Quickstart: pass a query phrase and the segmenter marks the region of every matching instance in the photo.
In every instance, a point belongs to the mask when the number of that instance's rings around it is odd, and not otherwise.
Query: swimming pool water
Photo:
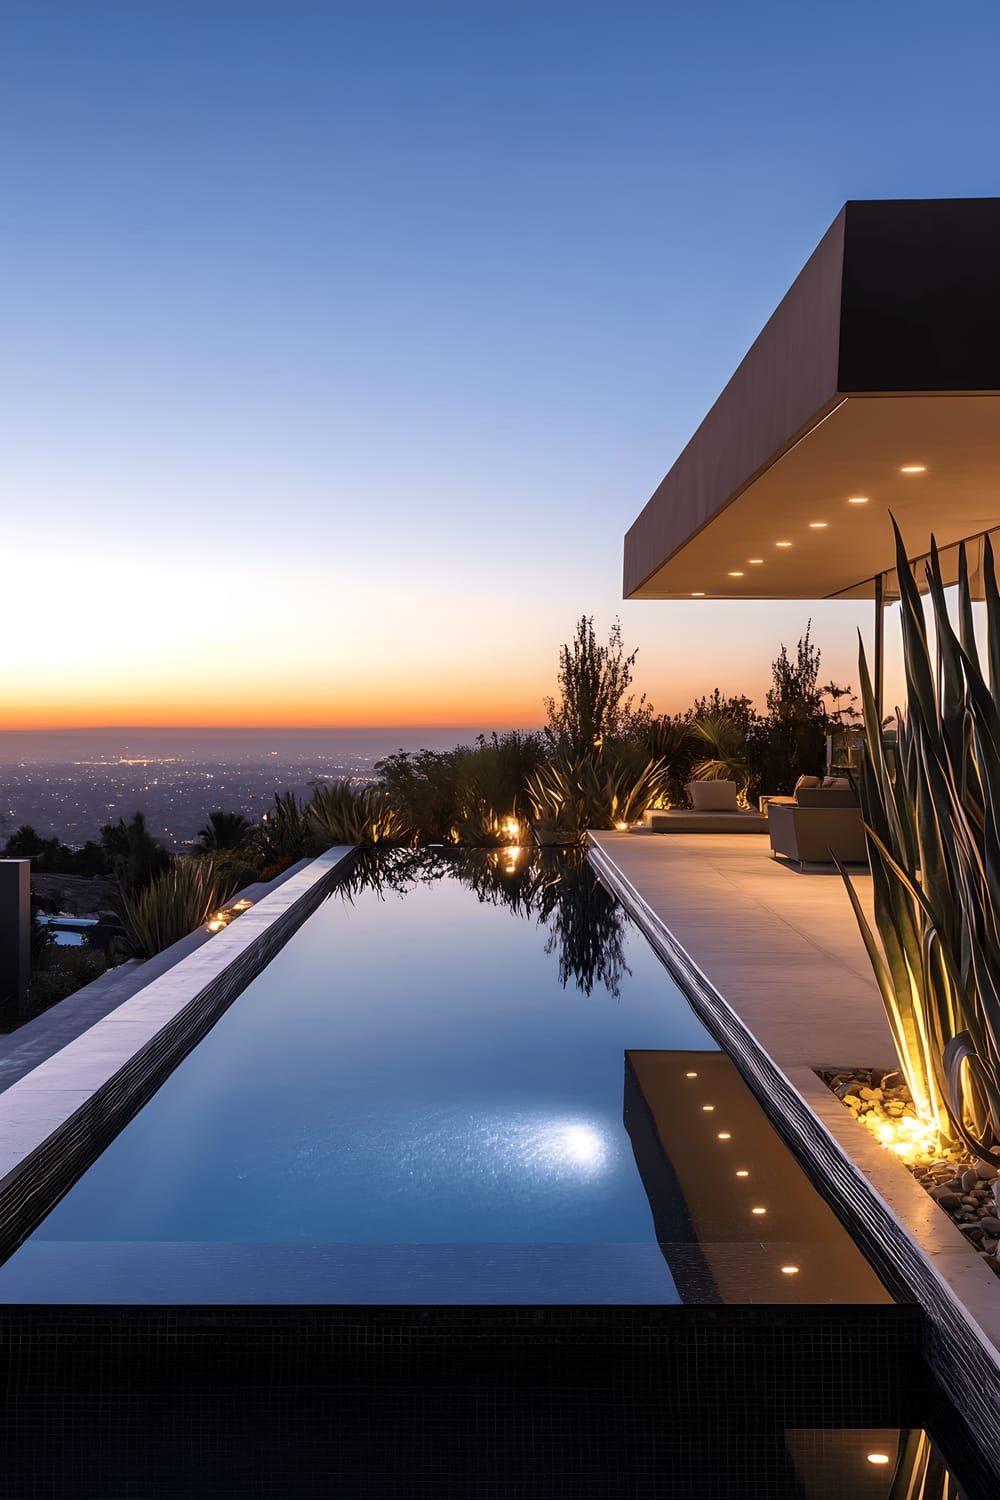
[[[716,1046],[644,939],[580,859],[496,850],[489,854],[405,853],[365,864],[309,918],[0,1271],[0,1300],[672,1301],[681,1294],[658,1242],[677,1241],[697,1255],[690,1277],[712,1289],[685,1196],[662,1161],[662,1144],[631,1109],[631,1134],[622,1117],[637,1078],[625,1052],[714,1054]],[[718,1223],[714,1209],[709,1237],[737,1242],[747,1234]],[[648,1186],[665,1172],[671,1181],[651,1208]],[[712,1193],[724,1220],[735,1217],[725,1193]],[[745,1248],[736,1246],[737,1267],[752,1263]],[[652,1082],[669,1103],[674,1084]]]

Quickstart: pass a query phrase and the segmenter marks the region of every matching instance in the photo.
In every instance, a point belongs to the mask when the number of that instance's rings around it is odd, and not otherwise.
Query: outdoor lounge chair
[[[683,788],[692,802],[691,809],[652,810],[647,812],[643,820],[643,831],[662,833],[678,832],[717,833],[766,833],[768,826],[767,817],[757,812],[738,808],[738,789],[735,781],[714,780],[710,781],[692,781]]]

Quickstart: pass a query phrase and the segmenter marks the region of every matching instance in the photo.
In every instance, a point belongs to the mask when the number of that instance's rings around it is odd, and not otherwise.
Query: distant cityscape
[[[377,760],[399,749],[444,749],[475,739],[476,728],[401,728],[348,730],[117,730],[0,733],[0,841],[26,823],[44,837],[55,837],[74,848],[99,837],[101,827],[143,810],[151,833],[175,851],[195,841],[210,812],[219,808],[257,819],[280,791],[306,795],[312,782],[346,777],[372,781]]]

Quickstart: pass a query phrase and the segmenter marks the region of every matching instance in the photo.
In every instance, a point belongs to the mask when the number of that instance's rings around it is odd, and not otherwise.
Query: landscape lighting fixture
[[[910,464],[901,466],[900,473],[905,474],[918,474],[925,473],[927,466],[923,464]]]

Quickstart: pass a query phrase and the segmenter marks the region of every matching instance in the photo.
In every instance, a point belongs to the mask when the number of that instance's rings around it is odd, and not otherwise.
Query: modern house
[[[894,514],[906,539],[924,550],[932,533],[942,549],[968,540],[973,575],[982,550],[975,541],[1000,525],[1000,199],[847,202],[699,427],[627,533],[624,554],[624,596],[628,599],[767,599],[872,598],[876,606],[876,687],[882,680],[883,609],[895,596],[893,542],[887,512]]]

